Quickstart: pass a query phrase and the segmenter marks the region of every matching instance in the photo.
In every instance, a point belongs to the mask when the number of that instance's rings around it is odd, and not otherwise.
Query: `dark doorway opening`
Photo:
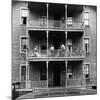
[[[60,86],[60,69],[59,67],[58,69],[56,65],[53,70],[53,75],[54,73],[53,78],[53,86]]]
[[[65,62],[63,61],[51,61],[49,62],[48,73],[48,86],[51,87],[64,87],[65,85]]]

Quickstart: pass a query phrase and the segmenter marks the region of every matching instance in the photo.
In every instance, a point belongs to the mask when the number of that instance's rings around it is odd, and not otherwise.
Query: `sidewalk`
[[[16,100],[24,99],[28,99],[39,98],[48,97],[52,97],[65,96],[72,96],[85,95],[90,95],[98,93],[96,91],[96,89],[65,89],[67,90],[63,89],[59,89],[59,91],[56,89],[52,89],[48,91],[47,90],[45,91],[41,91],[40,93],[40,91],[28,93],[17,98]]]

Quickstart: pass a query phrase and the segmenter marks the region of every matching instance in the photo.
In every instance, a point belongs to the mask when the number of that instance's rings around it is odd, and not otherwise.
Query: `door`
[[[57,67],[55,67],[53,73],[53,86],[60,86],[60,69]]]

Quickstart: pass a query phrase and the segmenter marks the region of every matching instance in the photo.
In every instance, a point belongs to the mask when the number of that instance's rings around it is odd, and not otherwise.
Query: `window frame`
[[[20,24],[23,25],[27,25],[28,12],[28,8],[26,7],[21,7],[20,10]],[[22,10],[25,10],[23,9],[27,10],[27,16],[22,16]],[[26,18],[26,24],[23,24],[22,19],[25,18]]]
[[[89,79],[90,78],[90,63],[85,63],[83,67],[83,73],[85,77],[85,79]],[[84,73],[84,69],[86,67],[86,65],[88,65],[88,71],[86,72],[86,73]],[[88,75],[88,77],[85,76]],[[87,72],[88,72],[88,73]],[[86,74],[87,73],[87,74]]]
[[[85,27],[88,27],[89,26],[89,12],[84,12],[84,18],[84,22]],[[88,24],[85,24],[86,22],[85,21],[87,21]],[[87,18],[85,14],[88,14],[87,16]]]
[[[26,71],[24,72],[26,72],[26,76],[24,77],[26,77],[24,81],[26,82],[27,78],[27,65],[25,64],[20,64],[20,82],[22,82],[22,74],[21,76],[22,70],[22,66],[25,66],[26,67]]]
[[[84,37],[84,50],[85,54],[88,54],[90,51],[90,37]],[[85,45],[85,39],[88,39],[88,52],[86,52]]]
[[[28,47],[27,42],[28,36],[20,36],[20,53],[27,53],[23,51],[22,50],[22,38],[26,38],[26,51],[27,49],[27,45]]]
[[[71,17],[67,17],[67,26],[72,26],[73,24],[73,18]]]
[[[42,26],[47,26],[47,16],[40,16],[39,19],[39,25]]]

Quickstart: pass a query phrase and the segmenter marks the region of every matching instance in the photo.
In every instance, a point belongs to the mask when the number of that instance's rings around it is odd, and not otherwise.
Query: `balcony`
[[[36,28],[43,29],[47,28],[47,21],[44,21],[42,22],[38,20],[32,21],[33,20],[28,20],[28,25],[26,25],[30,28]]]
[[[83,85],[82,80],[81,78],[75,79],[76,78],[72,79],[67,79],[67,86],[70,87],[78,87]]]
[[[71,52],[67,51],[67,57],[84,57],[84,51],[82,50],[78,50],[80,51],[76,51],[72,52],[74,51]]]
[[[71,22],[70,24],[70,21],[65,22],[65,20],[49,20],[48,21],[46,20],[41,21],[39,20],[32,21],[34,20],[28,20],[28,24],[27,27],[30,28],[43,29],[49,29],[47,28],[52,29],[61,29],[66,30],[64,29],[73,30],[83,30],[84,28],[84,22],[83,21],[77,22]],[[47,24],[47,22],[48,22],[48,23]],[[67,25],[66,26],[66,24],[67,24]]]
[[[48,23],[48,28],[53,29],[65,29],[66,28],[65,23],[65,21],[63,20],[49,20]]]
[[[66,57],[66,51],[64,50],[59,50],[61,49],[57,50],[52,50],[54,51],[49,50],[48,53],[48,57]]]
[[[30,87],[27,87],[31,89],[34,88],[46,88],[47,86],[47,81],[43,80],[45,81],[28,81],[28,86]]]
[[[84,28],[84,22],[82,21],[78,22],[74,22],[70,23],[70,21],[67,21],[67,29],[70,30],[83,30]]]
[[[47,57],[47,50],[39,50],[38,52],[31,50],[30,49],[27,53],[27,57],[32,58],[37,58],[35,57],[39,58],[43,58]]]
[[[59,50],[61,49],[57,50],[52,50],[54,51],[48,50],[48,56],[47,54],[47,50],[42,50],[38,52],[34,52],[33,50],[28,51],[27,54],[27,58],[31,60],[31,59],[35,59],[36,61],[36,58],[40,59],[44,60],[42,59],[53,58],[84,58],[84,51],[77,52],[79,51],[75,52],[69,52],[65,50]]]

